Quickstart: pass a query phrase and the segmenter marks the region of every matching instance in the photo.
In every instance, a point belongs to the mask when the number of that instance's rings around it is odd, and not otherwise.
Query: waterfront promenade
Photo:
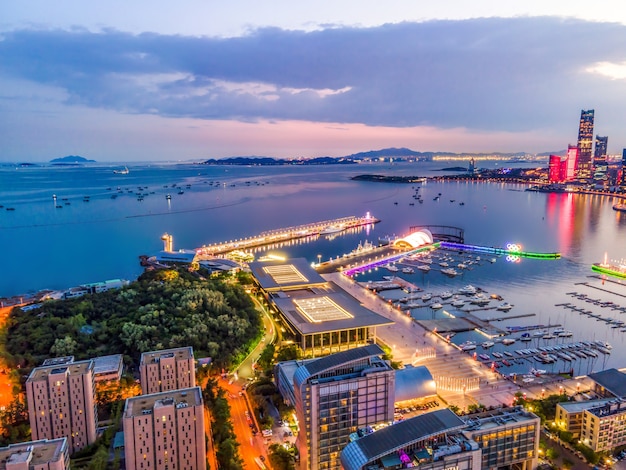
[[[340,273],[331,273],[322,275],[326,280],[334,282],[362,303],[365,307],[394,321],[394,325],[376,328],[377,338],[390,347],[395,361],[417,366],[426,365],[434,378],[455,378],[457,383],[479,384],[477,389],[446,389],[438,384],[438,395],[450,405],[456,405],[462,410],[473,404],[481,404],[485,406],[511,405],[517,392],[525,393],[530,398],[540,398],[551,394],[564,393],[571,395],[577,392],[589,389],[589,381],[585,378],[540,382],[527,384],[520,381],[514,382],[505,378],[496,371],[492,371],[489,367],[445,341],[437,335],[430,332],[372,292],[362,287],[352,279]],[[434,357],[421,358],[417,355],[423,350],[434,350]]]

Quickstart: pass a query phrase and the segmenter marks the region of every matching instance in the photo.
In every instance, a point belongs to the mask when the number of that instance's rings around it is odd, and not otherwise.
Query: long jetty
[[[352,216],[290,227],[263,232],[256,236],[233,240],[209,245],[205,245],[195,250],[197,254],[201,259],[204,255],[208,257],[221,255],[238,250],[243,251],[263,246],[286,242],[292,240],[309,237],[322,235],[324,231],[331,228],[338,233],[353,228],[374,224],[381,221],[368,213],[362,217]]]

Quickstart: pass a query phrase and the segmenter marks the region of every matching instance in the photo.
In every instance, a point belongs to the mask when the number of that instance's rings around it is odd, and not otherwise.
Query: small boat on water
[[[433,296],[429,293],[425,293],[425,294],[421,296],[421,298],[423,301],[427,301],[431,299],[432,297]]]
[[[482,353],[477,356],[482,360],[486,361],[490,360],[490,356],[486,354]]]
[[[486,341],[481,344],[481,346],[485,349],[487,349],[493,346],[494,346],[495,343],[492,341]]]
[[[113,170],[113,173],[116,174],[125,175],[129,174],[129,169],[125,166],[123,169]]]
[[[423,272],[429,272],[431,269],[429,265],[425,264],[423,265],[419,265],[418,264],[417,269]]]
[[[465,302],[464,301],[459,299],[452,302],[451,305],[458,308],[464,306],[465,304]]]
[[[476,349],[476,343],[472,341],[467,341],[458,346],[463,351],[468,351]]]
[[[454,277],[458,275],[459,273],[453,268],[445,268],[441,270],[441,273],[445,275],[450,277]]]
[[[402,273],[407,274],[413,274],[415,272],[413,268],[411,267],[406,267],[402,268]]]
[[[517,341],[513,338],[505,338],[502,340],[502,344],[507,345],[507,346],[515,343]]]
[[[445,291],[440,294],[439,295],[440,298],[445,300],[446,299],[451,298],[453,295],[453,293],[449,291]]]
[[[501,304],[496,307],[496,310],[501,311],[508,311],[512,309],[513,307],[514,306],[506,302]]]
[[[442,308],[443,306],[441,303],[437,302],[430,304],[430,308],[434,310],[437,310]]]
[[[496,351],[492,353],[492,356],[499,359],[503,357],[502,353]]]
[[[399,270],[397,266],[390,264],[388,264],[384,267],[391,272],[398,272]]]
[[[458,290],[460,294],[469,295],[474,295],[477,291],[477,290],[474,286],[470,285],[466,285],[466,286]]]
[[[171,200],[171,195],[169,194],[167,194],[166,197],[167,200]]]

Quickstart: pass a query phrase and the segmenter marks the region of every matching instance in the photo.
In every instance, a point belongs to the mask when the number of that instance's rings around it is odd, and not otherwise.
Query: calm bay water
[[[626,333],[554,304],[569,302],[610,318],[626,315],[577,300],[566,294],[575,291],[626,306],[626,286],[591,278],[590,264],[602,260],[606,251],[611,259],[626,257],[624,241],[625,214],[613,211],[610,197],[525,192],[523,186],[491,183],[426,183],[420,189],[425,203],[412,205],[414,189],[409,185],[350,181],[352,175],[370,173],[426,176],[441,173],[434,170],[457,164],[436,163],[422,164],[376,164],[320,167],[232,167],[193,165],[131,165],[129,175],[113,174],[113,167],[102,166],[30,168],[0,167],[0,238],[3,250],[0,297],[48,288],[57,289],[113,278],[134,279],[141,271],[137,255],[154,253],[162,248],[161,235],[166,231],[174,236],[175,248],[193,248],[210,243],[253,235],[265,230],[370,212],[382,221],[371,230],[280,248],[286,255],[304,257],[311,261],[342,255],[366,240],[375,242],[381,236],[406,233],[411,226],[442,224],[465,228],[466,243],[491,246],[519,243],[528,251],[562,253],[562,259],[554,261],[523,260],[513,264],[500,257],[495,264],[483,263],[451,280],[437,272],[410,275],[406,278],[428,291],[455,290],[469,283],[501,296],[515,307],[509,315],[532,313],[536,316],[499,322],[497,326],[558,323],[575,333],[573,338],[559,341],[602,339],[614,345],[614,353],[607,359],[576,361],[577,372],[584,373],[610,366],[626,366],[620,359],[626,352]],[[455,343],[466,339],[485,340],[476,333],[466,333],[455,336]],[[360,277],[376,279],[390,273],[374,272]],[[434,315],[421,308],[414,315]],[[494,316],[495,311],[485,311],[483,317]],[[138,202],[137,192],[148,194]],[[439,193],[443,193],[439,201],[432,200]],[[575,285],[586,281],[590,286]]]

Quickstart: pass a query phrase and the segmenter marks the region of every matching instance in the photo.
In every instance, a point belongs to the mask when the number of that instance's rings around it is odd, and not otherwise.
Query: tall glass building
[[[319,359],[308,361],[294,372],[294,382],[295,408],[300,427],[298,442],[301,458],[301,469],[337,470],[341,468],[340,453],[350,441],[349,436],[360,429],[380,423],[393,422],[394,409],[395,371],[380,357],[385,353],[377,344],[365,346],[340,352]]]
[[[589,110],[581,110],[581,114],[579,126],[578,141],[579,157],[577,171],[577,177],[583,179],[591,179],[593,167],[592,154],[593,140],[594,118],[594,109]]]

